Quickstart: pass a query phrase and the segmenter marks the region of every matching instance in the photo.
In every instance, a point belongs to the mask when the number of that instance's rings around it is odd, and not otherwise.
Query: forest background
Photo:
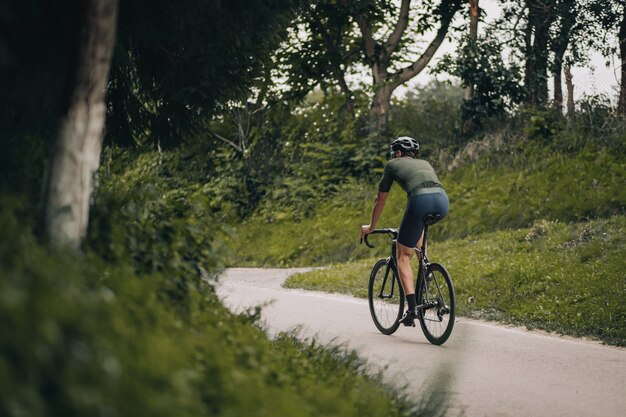
[[[392,137],[410,134],[422,144],[421,155],[433,163],[448,190],[452,204],[451,216],[433,230],[433,251],[449,265],[461,296],[461,314],[524,324],[626,345],[626,278],[624,273],[626,140],[626,10],[621,1],[542,0],[498,1],[502,15],[490,22],[477,0],[363,1],[329,0],[209,1],[165,2],[96,0],[49,2],[33,0],[0,2],[0,220],[4,234],[0,238],[0,415],[199,415],[409,415],[440,405],[427,396],[420,405],[387,386],[351,352],[301,341],[291,333],[269,341],[258,324],[258,309],[235,316],[223,307],[212,288],[223,266],[334,266],[321,272],[295,277],[288,285],[361,294],[373,254],[357,244],[358,225],[368,222],[370,206]],[[620,62],[617,92],[576,96],[572,68],[588,66],[591,53]],[[396,225],[402,212],[402,194],[396,189],[381,222]],[[444,39],[454,39],[458,49],[433,60]],[[428,71],[448,80],[412,84]]]

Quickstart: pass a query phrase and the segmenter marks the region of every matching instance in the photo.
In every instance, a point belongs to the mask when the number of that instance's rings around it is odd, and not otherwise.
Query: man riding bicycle
[[[423,218],[428,214],[439,214],[442,218],[446,216],[448,212],[449,201],[447,195],[432,166],[425,160],[416,158],[419,150],[419,143],[411,137],[403,136],[394,140],[390,146],[390,159],[385,166],[372,212],[370,224],[361,226],[361,238],[370,233],[374,230],[383,210],[391,187],[395,180],[407,194],[407,203],[404,216],[400,226],[396,247],[397,263],[400,279],[408,304],[408,310],[399,321],[406,326],[415,326],[414,320],[418,318],[413,273],[410,263],[416,246],[421,247],[424,229]]]

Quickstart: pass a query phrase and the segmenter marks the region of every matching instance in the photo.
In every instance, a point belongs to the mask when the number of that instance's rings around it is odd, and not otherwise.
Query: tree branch
[[[376,51],[376,41],[374,40],[372,30],[370,25],[363,15],[360,14],[354,17],[361,32],[365,50],[367,56],[373,64],[377,60]]]
[[[385,49],[388,57],[390,56],[397,47],[405,30],[408,25],[409,17],[409,11],[411,0],[402,0],[399,17],[395,27],[388,40],[385,45]]]
[[[409,66],[404,68],[393,74],[392,78],[394,86],[399,86],[417,75],[425,68],[434,55],[445,38],[454,13],[452,13],[448,16],[442,16],[441,25],[435,37],[421,56]]]
[[[211,132],[213,131],[209,132],[214,135],[217,138],[228,144],[238,151],[238,152],[243,153],[243,152],[242,148],[230,140],[226,138],[215,132]]]
[[[353,17],[360,29],[362,36],[365,51],[368,58],[372,64],[377,61],[376,50],[376,41],[374,40],[372,30],[370,25],[366,18],[361,13],[353,15]],[[340,4],[344,7],[350,9],[350,0],[340,0]]]

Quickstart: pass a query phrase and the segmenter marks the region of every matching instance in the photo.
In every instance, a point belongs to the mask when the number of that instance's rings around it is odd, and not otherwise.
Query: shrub
[[[537,108],[535,109],[527,109],[523,111],[528,118],[528,120],[524,131],[529,139],[545,143],[549,143],[553,137],[557,135],[564,127],[564,120],[554,109],[541,109]]]
[[[213,269],[218,263],[217,248],[213,238],[220,230],[221,222],[215,221],[233,211],[233,203],[225,200],[224,193],[211,179],[205,155],[197,158],[190,148],[164,153],[109,150],[100,172],[98,191],[91,214],[89,232],[86,246],[109,262],[132,265],[137,274],[163,273],[171,278],[170,296],[184,298],[189,288],[198,286],[203,272]]]
[[[383,382],[381,375],[371,373],[361,359],[345,348],[320,345],[314,341],[299,342],[294,335],[280,335],[271,342],[257,325],[258,309],[238,315],[230,314],[207,285],[190,286],[183,300],[162,296],[171,286],[171,278],[164,273],[150,272],[137,276],[132,267],[103,261],[91,252],[81,257],[42,248],[26,228],[20,226],[11,204],[3,199],[0,211],[0,325],[0,416],[89,416],[93,415],[164,416],[211,416],[270,415],[309,416],[327,415],[344,416],[410,416],[414,406]]]

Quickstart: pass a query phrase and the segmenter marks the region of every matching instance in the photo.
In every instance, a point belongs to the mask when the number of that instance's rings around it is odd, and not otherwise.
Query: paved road
[[[446,389],[453,396],[456,406],[449,410],[449,415],[457,415],[463,410],[468,417],[529,416],[606,417],[626,416],[626,349],[603,346],[598,343],[537,333],[458,317],[452,337],[441,347],[430,345],[421,332],[419,325],[415,328],[401,328],[391,337],[379,333],[372,323],[366,301],[346,296],[282,288],[281,284],[289,274],[299,270],[233,268],[226,271],[221,278],[218,292],[228,307],[235,311],[266,303],[261,316],[270,335],[299,327],[302,337],[314,337],[323,342],[346,344],[375,366],[386,367],[386,377],[419,397],[431,387],[438,370],[448,370],[453,375]]]

